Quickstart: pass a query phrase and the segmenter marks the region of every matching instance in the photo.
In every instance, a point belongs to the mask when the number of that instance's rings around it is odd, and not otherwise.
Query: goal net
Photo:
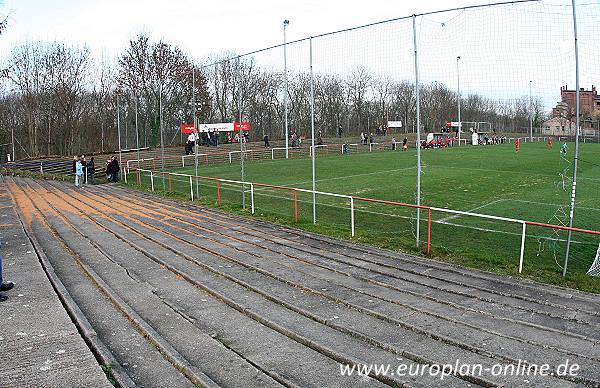
[[[587,275],[596,277],[600,276],[600,243],[599,243],[595,258],[590,268],[587,272]]]

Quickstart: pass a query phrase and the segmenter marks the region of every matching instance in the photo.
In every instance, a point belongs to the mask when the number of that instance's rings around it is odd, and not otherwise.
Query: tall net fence
[[[549,0],[479,6],[406,17],[291,42],[240,56],[224,55],[201,67],[211,95],[210,122],[250,121],[249,143],[226,144],[240,133],[219,133],[221,157],[211,154],[216,147],[202,146],[198,171],[192,158],[173,161],[170,168],[220,178],[241,180],[243,158],[244,181],[308,189],[312,187],[312,157],[315,153],[316,190],[407,203],[419,201],[424,205],[562,226],[568,225],[572,184],[575,129],[578,123],[574,108],[575,82],[575,59],[572,2]],[[579,120],[582,137],[574,227],[597,230],[600,213],[600,101],[594,88],[600,69],[600,6],[596,1],[577,2],[581,109]],[[522,240],[521,224],[432,212],[433,253],[475,257],[480,268],[516,268]],[[417,223],[426,223],[426,211],[418,221],[415,209],[390,207],[381,204],[361,203],[356,205],[357,238],[380,241],[384,246],[413,247]],[[562,271],[566,245],[566,231],[530,226],[525,237],[524,268],[532,276],[551,277]],[[286,218],[295,211],[300,222],[313,222],[312,194],[298,192],[295,202],[291,192],[264,187],[254,192],[257,210]],[[570,271],[573,283],[595,282],[585,274],[593,263],[598,244],[597,236],[575,233]],[[317,222],[348,234],[350,204],[344,199],[323,195],[316,195]],[[217,191],[238,203],[241,187],[205,182],[213,201]],[[417,190],[417,147],[421,147],[421,188]],[[243,150],[262,149],[254,159]],[[426,228],[420,227],[420,241],[425,241]],[[419,117],[416,103],[419,95]]]

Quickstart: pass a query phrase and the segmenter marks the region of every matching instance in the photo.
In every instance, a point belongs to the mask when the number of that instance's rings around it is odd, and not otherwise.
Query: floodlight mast
[[[457,55],[457,81],[458,99],[457,97],[458,103],[458,144],[460,147],[460,139],[462,126],[461,117],[461,102],[460,81],[460,74],[459,61],[461,57]]]
[[[288,94],[288,87],[287,64],[287,54],[286,50],[287,48],[286,29],[289,24],[289,20],[283,20],[284,40],[284,82],[285,86],[284,97],[284,114],[285,142],[285,155],[287,160],[289,157],[289,146],[288,141],[289,143],[288,126],[288,108],[287,104]]]
[[[533,140],[533,114],[532,95],[532,82],[530,79],[529,84],[529,106],[530,136],[530,142],[534,141]]]
[[[575,59],[576,81],[576,126],[575,149],[573,168],[573,179],[570,206],[569,228],[573,227],[576,193],[577,173],[579,154],[580,119],[579,121],[580,111],[580,98],[579,67],[578,44],[575,0],[572,0],[572,11],[573,15],[574,37]],[[562,275],[566,277],[569,258],[572,233],[572,229],[569,229],[568,233],[565,256]]]

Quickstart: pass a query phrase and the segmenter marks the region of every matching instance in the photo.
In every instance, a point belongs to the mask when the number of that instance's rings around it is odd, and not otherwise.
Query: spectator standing
[[[264,138],[263,136],[264,146],[265,148],[269,148],[270,146],[268,134],[265,133]]]
[[[373,144],[374,140],[373,142],[373,134],[371,131],[369,138],[369,143],[372,144]]]
[[[403,140],[402,147],[402,151],[406,151],[408,149],[407,138],[406,136]]]
[[[83,171],[83,175],[82,180],[80,183],[81,184],[87,184],[87,161],[85,155],[82,155],[81,160],[82,167]]]
[[[110,158],[106,160],[106,166],[105,170],[106,176],[107,181],[110,182],[112,177],[111,174],[111,160]]]
[[[392,139],[392,150],[395,151],[396,149],[396,140],[394,136]]]
[[[0,251],[0,291],[7,291],[13,288],[14,284],[13,282],[4,282],[3,277],[3,271],[2,256]],[[8,298],[7,296],[0,294],[0,302],[6,301]],[[0,240],[0,250],[1,248],[1,242]]]
[[[72,172],[75,176],[76,170],[76,164],[78,157],[76,156],[73,157],[72,166]]]
[[[80,159],[78,158],[76,162],[75,169],[75,185],[76,187],[80,187],[82,183],[81,181],[83,174],[83,166]]]
[[[193,153],[193,150],[196,144],[196,134],[194,134],[193,132],[188,135],[186,147],[186,155]]]
[[[120,168],[118,160],[116,156],[113,156],[111,163],[112,181],[114,182],[118,182],[119,178],[119,174]]]
[[[91,157],[91,158],[87,165],[87,172],[93,186],[95,183],[95,166],[94,157]]]

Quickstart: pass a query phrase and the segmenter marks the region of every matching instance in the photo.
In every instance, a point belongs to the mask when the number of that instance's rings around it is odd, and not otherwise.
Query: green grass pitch
[[[550,150],[542,143],[522,143],[517,155],[514,144],[422,150],[421,203],[425,205],[553,224],[568,224],[574,144],[569,142],[567,160],[560,157],[560,145],[556,142]],[[317,156],[316,161],[317,190],[321,191],[408,203],[416,202],[416,149],[405,152],[397,151],[352,153],[348,155]],[[460,216],[434,211],[432,215],[432,255],[440,259],[484,270],[517,275],[522,225],[465,216]],[[523,275],[534,279],[596,292],[600,292],[600,281],[585,274],[593,260],[600,238],[574,233],[568,276],[563,279],[560,275],[565,251],[567,234],[539,227],[528,227],[527,233]],[[416,212],[412,209],[356,201],[356,241],[418,254],[415,244]],[[582,144],[578,171],[577,202],[574,227],[600,230],[600,144]],[[317,195],[317,226],[312,225],[312,194],[298,193],[298,227],[345,238],[350,238],[349,200]],[[311,189],[311,158],[245,161],[245,181]],[[255,194],[256,213],[262,217],[291,225],[295,224],[292,192],[256,187]],[[229,164],[199,167],[199,175],[236,180],[241,178],[239,161]],[[235,207],[241,203],[240,186],[221,184],[222,204]],[[217,187],[214,182],[200,181],[200,190],[203,203],[215,204]],[[189,183],[183,179],[173,177],[174,191],[189,194]],[[420,239],[426,242],[427,212],[421,212]],[[194,167],[171,171],[194,174]]]

